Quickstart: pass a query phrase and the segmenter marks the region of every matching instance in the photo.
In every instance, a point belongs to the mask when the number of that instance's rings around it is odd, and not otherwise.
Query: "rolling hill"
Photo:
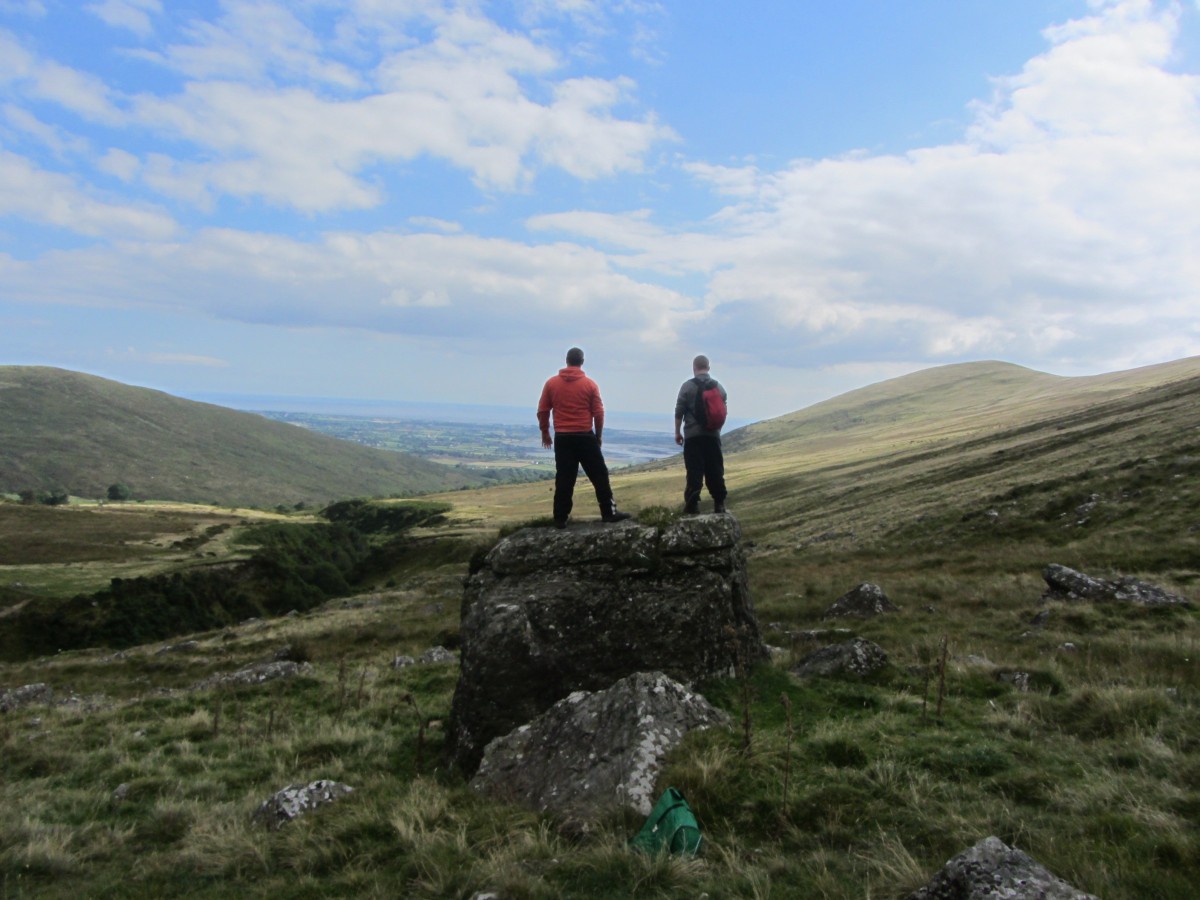
[[[360,495],[397,496],[459,488],[469,479],[452,469],[405,454],[368,448],[247,413],[178,398],[161,392],[57,368],[0,366],[0,491],[65,489],[75,496],[102,498],[112,483],[128,484],[135,498],[268,506],[303,502],[312,505]]]
[[[1187,460],[1200,452],[1200,363],[1200,356],[1150,367],[1086,377],[1060,377],[1001,362],[967,363],[928,369],[843,394],[799,411],[728,433],[724,440],[730,507],[749,534],[770,543],[801,544],[833,534],[856,534],[859,545],[868,535],[916,520],[949,522],[997,504],[1008,494],[1020,494],[1025,502],[1057,494],[1061,500],[1098,493],[1116,496],[1128,484],[1148,478],[1155,460]],[[677,508],[682,503],[683,469],[680,455],[617,472],[612,480],[619,505],[630,511],[655,505]],[[445,496],[463,519],[511,522],[547,513],[546,487],[515,485]],[[1182,471],[1174,463],[1161,465],[1156,476],[1168,483]],[[1172,505],[1172,517],[1185,511]]]
[[[1193,897],[1200,868],[1200,427],[1200,358],[1092,378],[1060,378],[992,362],[933,369],[881,383],[727,436],[730,506],[743,530],[750,588],[773,662],[696,688],[743,726],[694,733],[672,753],[658,783],[679,787],[703,821],[707,851],[701,864],[628,852],[640,820],[613,816],[583,840],[545,816],[482,800],[466,783],[431,772],[460,667],[441,663],[387,666],[460,638],[463,576],[504,525],[549,525],[550,484],[514,484],[445,494],[455,509],[365,571],[357,595],[293,615],[253,620],[121,651],[67,650],[35,659],[0,658],[0,690],[12,687],[0,729],[0,828],[0,882],[36,896],[276,896],[304,890],[316,896],[472,896],[495,888],[530,897],[763,896],[851,898],[912,896],[952,857],[994,834],[1090,895],[1131,900]],[[16,634],[9,619],[74,593],[30,591],[27,586],[79,578],[77,560],[131,578],[131,566],[204,566],[187,534],[221,555],[246,549],[233,540],[244,518],[224,510],[190,510],[162,519],[150,504],[55,508],[6,505],[43,563],[0,567],[0,634]],[[648,525],[667,523],[681,508],[682,463],[675,459],[613,473],[616,499]],[[1190,607],[1046,597],[1044,570],[1053,563],[1102,579],[1133,577],[1191,600]],[[276,832],[254,826],[253,811],[278,785],[328,778],[356,788],[351,798]],[[878,646],[889,663],[873,675],[800,676],[795,667],[851,634]],[[833,601],[864,581],[881,588],[898,608],[873,618],[828,619]],[[267,685],[233,682],[271,658],[304,664],[303,674]],[[595,519],[581,484],[579,520]],[[73,606],[89,619],[100,603]]]

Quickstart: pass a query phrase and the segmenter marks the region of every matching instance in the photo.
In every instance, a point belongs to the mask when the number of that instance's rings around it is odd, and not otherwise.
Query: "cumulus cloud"
[[[17,302],[69,295],[79,272],[86,272],[90,289],[101,296],[110,293],[128,304],[159,307],[169,295],[171,306],[235,321],[287,327],[335,326],[399,334],[462,337],[463,341],[536,340],[591,323],[596,330],[650,347],[673,341],[677,327],[689,314],[687,298],[671,290],[638,281],[614,270],[602,253],[571,244],[530,246],[510,241],[452,234],[330,233],[314,244],[276,235],[210,228],[186,243],[124,243],[114,248],[88,248],[51,254],[10,273],[5,290]]]
[[[555,167],[583,180],[639,170],[648,149],[673,135],[650,114],[621,115],[616,110],[635,106],[634,85],[626,79],[563,78],[557,53],[530,36],[508,30],[469,8],[419,2],[384,13],[367,3],[330,7],[336,25],[321,32],[286,5],[262,0],[229,0],[217,22],[194,21],[186,27],[186,40],[137,53],[181,75],[186,83],[178,93],[140,93],[128,99],[133,121],[171,141],[182,140],[200,151],[193,156],[172,155],[170,165],[157,165],[151,185],[174,197],[260,197],[273,204],[313,212],[373,207],[387,197],[375,175],[390,166],[424,157],[444,160],[468,172],[482,189],[510,191],[527,187],[544,167]]]
[[[101,199],[81,189],[71,177],[42,169],[24,157],[0,149],[0,216],[14,216],[26,220],[50,225],[83,235],[111,238],[130,237],[148,239],[166,239],[175,232],[175,224],[172,218],[158,210]]]
[[[996,80],[994,96],[975,107],[975,123],[958,143],[917,149],[901,155],[852,154],[844,158],[798,161],[776,171],[695,163],[687,170],[728,202],[705,229],[666,233],[642,216],[577,213],[538,217],[530,224],[616,245],[623,265],[655,270],[711,273],[704,299],[709,315],[697,324],[720,329],[731,347],[793,357],[798,347],[818,357],[956,359],[986,355],[1072,357],[1088,354],[1103,365],[1118,343],[1143,340],[1147,355],[1162,345],[1151,333],[1168,328],[1183,336],[1171,346],[1200,353],[1193,310],[1200,301],[1200,267],[1193,250],[1200,238],[1200,166],[1200,80],[1169,70],[1178,24],[1176,10],[1137,0],[1097,5],[1095,14],[1046,31],[1049,48],[1012,77]]]
[[[153,31],[152,15],[162,11],[161,0],[102,0],[102,2],[89,4],[86,8],[107,24],[116,28],[126,29],[142,37],[148,37]]]

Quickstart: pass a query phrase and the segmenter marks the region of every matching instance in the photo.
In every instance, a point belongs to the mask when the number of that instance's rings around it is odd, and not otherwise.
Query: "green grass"
[[[738,726],[689,735],[659,780],[684,790],[704,827],[705,850],[697,860],[645,857],[626,848],[641,823],[634,815],[613,815],[584,835],[525,810],[483,800],[436,764],[458,669],[452,665],[391,669],[392,657],[456,642],[462,585],[472,554],[503,526],[544,521],[549,502],[544,485],[447,496],[446,519],[376,557],[367,592],[288,618],[245,623],[195,636],[193,651],[158,652],[179,638],[125,651],[84,650],[0,665],[0,687],[44,681],[91,704],[24,708],[0,718],[0,896],[351,896],[468,897],[480,890],[517,898],[620,897],[900,898],[926,882],[945,861],[992,833],[1024,850],[1077,887],[1105,898],[1191,898],[1200,870],[1200,625],[1196,610],[1041,602],[1043,567],[1056,561],[1102,577],[1132,574],[1194,598],[1200,565],[1196,487],[1200,396],[1195,383],[1144,384],[1123,394],[1110,379],[1083,405],[1045,406],[1028,422],[1009,409],[986,429],[895,446],[864,440],[827,457],[794,437],[728,454],[732,507],[745,532],[752,592],[767,641],[783,651],[742,684],[726,679],[699,686]],[[787,668],[820,644],[802,632],[844,627],[883,646],[889,667],[870,678],[798,680]],[[286,784],[320,778],[345,780],[356,792],[275,833],[250,824],[256,805]],[[667,524],[676,513],[683,473],[667,464],[614,476],[617,497],[646,524]],[[212,674],[271,658],[286,645],[313,665],[310,675],[251,688],[190,689]],[[864,580],[881,585],[900,611],[870,620],[821,620],[832,601]],[[870,409],[850,410],[840,438],[888,420],[877,393]],[[905,422],[919,422],[933,400],[905,395]],[[998,677],[1027,673],[1027,693]],[[943,686],[935,669],[944,643],[947,661]],[[979,403],[977,385],[953,402]],[[1042,390],[1037,384],[1008,381],[1008,390]],[[740,723],[749,709],[749,749]]]

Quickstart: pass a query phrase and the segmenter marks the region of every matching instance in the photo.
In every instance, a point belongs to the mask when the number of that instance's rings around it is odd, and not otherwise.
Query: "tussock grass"
[[[454,509],[411,550],[380,558],[370,591],[292,616],[199,633],[194,649],[163,652],[174,640],[114,652],[81,650],[0,666],[0,688],[46,681],[67,704],[18,708],[0,718],[0,896],[359,896],[462,897],[489,890],[507,898],[620,897],[901,898],[920,886],[951,857],[994,833],[1085,891],[1111,898],[1190,898],[1200,874],[1200,616],[1195,609],[1154,609],[1043,601],[1042,569],[1054,561],[1102,577],[1134,575],[1193,598],[1200,573],[1199,394],[1194,385],[1144,376],[1133,393],[1110,378],[1071,398],[1002,368],[989,372],[1014,403],[972,389],[950,392],[959,414],[948,417],[925,396],[875,392],[853,405],[773,425],[728,454],[730,504],[746,535],[752,593],[769,642],[785,652],[740,683],[722,679],[698,687],[738,723],[747,702],[752,726],[748,748],[740,726],[691,734],[670,758],[658,784],[682,789],[702,822],[706,848],[697,860],[645,856],[626,847],[641,822],[631,815],[610,817],[584,834],[526,810],[484,801],[436,764],[458,669],[451,664],[391,668],[393,657],[456,644],[462,582],[472,553],[502,527],[545,524],[550,492],[544,483],[446,495]],[[806,640],[803,632],[839,628],[880,643],[890,664],[874,677],[800,681],[787,671],[803,654],[842,637]],[[619,503],[652,525],[676,515],[683,474],[677,459],[613,475]],[[354,786],[354,793],[274,832],[252,824],[252,813],[274,790],[330,777]],[[202,679],[272,659],[283,650],[311,664],[308,675],[260,685],[193,690]],[[866,580],[881,585],[900,611],[870,620],[822,620],[834,599]],[[935,671],[944,645],[944,685]]]

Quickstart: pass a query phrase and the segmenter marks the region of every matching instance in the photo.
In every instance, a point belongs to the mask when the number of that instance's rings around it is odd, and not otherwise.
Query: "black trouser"
[[[615,507],[607,468],[599,442],[593,432],[573,433],[556,432],[554,436],[554,446],[556,473],[553,513],[556,522],[566,522],[573,506],[573,494],[580,465],[592,484],[603,517],[611,515]]]
[[[698,504],[700,498],[702,484],[706,486],[715,503],[723,503],[728,495],[724,479],[724,470],[722,446],[719,435],[705,435],[685,438],[683,448],[686,476],[684,499],[686,505]]]

